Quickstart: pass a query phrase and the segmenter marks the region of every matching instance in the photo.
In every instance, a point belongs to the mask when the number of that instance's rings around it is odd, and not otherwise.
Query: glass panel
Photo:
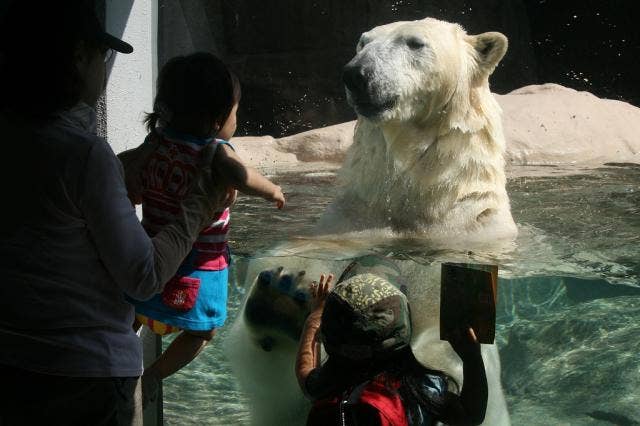
[[[280,212],[260,198],[241,196],[233,207],[230,243],[233,254],[230,278],[228,320],[210,344],[192,363],[164,382],[164,417],[167,424],[248,424],[253,413],[258,424],[304,424],[307,408],[292,376],[296,339],[291,337],[306,309],[282,316],[288,326],[255,326],[247,338],[247,325],[239,314],[259,272],[282,266],[294,276],[302,269],[309,276],[324,271],[338,273],[352,259],[369,253],[398,263],[411,285],[413,312],[428,318],[437,307],[437,265],[444,260],[499,264],[496,346],[488,347],[486,360],[499,353],[502,374],[487,360],[492,398],[503,392],[511,425],[585,424],[634,424],[638,422],[637,318],[640,299],[640,202],[638,187],[640,172],[637,157],[612,161],[584,157],[586,151],[564,152],[564,139],[548,151],[547,163],[531,165],[508,156],[506,187],[519,236],[506,247],[486,246],[434,244],[418,229],[393,232],[394,223],[381,220],[379,229],[319,237],[318,221],[338,202],[362,211],[358,193],[345,200],[337,174],[345,151],[322,163],[302,161],[290,169],[276,160],[259,164],[285,192],[288,205]],[[354,56],[360,35],[378,25],[428,16],[461,24],[470,35],[497,30],[509,38],[508,52],[489,79],[493,93],[505,94],[524,86],[551,83],[638,105],[638,43],[632,42],[639,6],[633,2],[614,2],[616,7],[604,7],[602,2],[566,1],[413,1],[373,2],[368,0],[179,2],[159,1],[158,60],[160,67],[172,56],[207,50],[221,57],[238,76],[243,87],[236,136],[269,136],[280,138],[358,118],[345,95],[343,68]],[[295,286],[274,290],[269,306],[307,296],[297,280]],[[365,188],[381,202],[404,190],[403,181]],[[443,343],[433,340],[433,352],[415,342],[425,362],[435,362]],[[409,219],[422,193],[410,191],[403,210]],[[586,125],[561,120],[567,139]],[[407,39],[406,47],[420,50],[433,39]],[[535,123],[541,144],[552,122]],[[490,412],[486,424],[505,424],[501,413]],[[477,51],[479,62],[493,48],[489,42]],[[259,155],[239,142],[243,159]],[[518,123],[504,126],[510,144]],[[399,66],[389,84],[407,76]],[[589,128],[595,131],[612,124],[602,120]],[[564,99],[559,94],[547,108],[556,108]],[[442,52],[431,49],[431,61],[438,61]],[[583,104],[574,97],[566,112]],[[384,167],[408,167],[405,160]],[[589,159],[589,166],[575,166]],[[300,147],[298,161],[306,152]],[[638,117],[634,108],[628,117]],[[514,107],[516,113],[528,105]]]

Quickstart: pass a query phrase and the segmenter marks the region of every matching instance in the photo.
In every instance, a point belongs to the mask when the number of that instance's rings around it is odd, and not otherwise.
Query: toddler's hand
[[[326,277],[325,274],[321,274],[319,282],[313,281],[310,286],[311,300],[311,311],[314,312],[318,311],[320,312],[324,309],[324,305],[327,297],[333,287],[332,285],[332,281],[334,277],[333,274],[328,274]]]
[[[272,201],[276,201],[276,206],[278,209],[282,209],[284,207],[285,203],[285,199],[284,195],[280,186],[276,186],[276,187],[272,196]]]

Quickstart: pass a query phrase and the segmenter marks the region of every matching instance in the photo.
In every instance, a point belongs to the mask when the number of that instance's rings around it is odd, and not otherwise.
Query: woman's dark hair
[[[92,6],[91,2],[74,0],[59,2],[50,1],[37,3],[15,0],[0,23],[0,110],[7,110],[13,113],[34,118],[48,117],[53,112],[73,106],[79,101],[85,84],[76,68],[76,49],[82,41],[86,46],[99,48],[98,42],[88,36],[80,18]]]
[[[239,80],[219,58],[209,52],[198,52],[189,55],[175,57],[169,60],[162,68],[158,76],[156,94],[152,113],[147,114],[145,122],[149,131],[153,131],[159,122],[162,125],[170,125],[171,121],[177,117],[191,117],[203,123],[216,123],[222,126],[227,119],[234,105],[240,101],[241,93]]]

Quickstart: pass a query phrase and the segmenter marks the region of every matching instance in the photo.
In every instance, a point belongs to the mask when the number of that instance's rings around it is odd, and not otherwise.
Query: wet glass
[[[517,166],[508,171],[507,190],[519,234],[509,252],[474,253],[480,261],[499,264],[496,341],[502,369],[502,384],[512,425],[578,424],[640,424],[637,358],[637,344],[640,292],[640,165],[611,163],[589,168],[555,166]],[[633,42],[633,2],[619,2],[617,8],[604,8],[596,2],[530,0],[495,2],[395,0],[391,2],[289,1],[274,14],[272,3],[259,1],[182,3],[160,0],[158,28],[158,67],[174,56],[197,50],[213,51],[229,64],[241,81],[243,94],[238,113],[238,136],[270,136],[278,138],[357,119],[345,96],[342,69],[353,56],[361,33],[379,24],[430,17],[461,24],[470,34],[499,30],[509,38],[509,50],[490,78],[491,91],[502,95],[524,86],[551,82],[606,98],[639,104],[638,67],[634,60],[640,53],[640,46]],[[164,382],[164,417],[167,424],[249,424],[253,401],[240,387],[228,352],[232,328],[253,280],[247,273],[256,264],[275,265],[287,256],[274,255],[274,247],[290,244],[305,247],[315,244],[311,236],[320,217],[336,198],[337,164],[307,170],[283,171],[274,162],[269,178],[283,187],[287,195],[287,208],[277,213],[262,200],[241,195],[233,207],[230,240],[233,258],[230,274],[228,320],[217,336],[196,360]],[[432,246],[416,233],[382,240],[376,236],[360,236],[373,254],[387,255],[417,271],[450,256],[467,254]],[[321,249],[299,255],[311,264],[348,265],[349,254]],[[273,389],[274,399],[285,389]]]

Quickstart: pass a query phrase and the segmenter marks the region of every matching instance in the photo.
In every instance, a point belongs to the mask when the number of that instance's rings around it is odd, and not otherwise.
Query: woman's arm
[[[312,371],[320,366],[320,344],[317,339],[318,332],[321,325],[321,318],[324,307],[325,300],[331,289],[331,283],[333,279],[333,275],[329,274],[325,279],[325,275],[321,274],[319,283],[313,283],[310,289],[312,297],[312,305],[311,312],[307,318],[301,335],[299,347],[297,354],[295,369],[297,379],[300,387],[305,395],[309,398],[313,397],[307,389],[307,380]]]
[[[458,334],[450,343],[463,362],[463,387],[459,396],[449,392],[446,397],[447,403],[441,420],[447,424],[456,425],[478,425],[482,423],[485,417],[488,397],[488,388],[486,374],[479,344],[472,328],[461,330]]]
[[[79,201],[79,206],[86,221],[87,230],[91,237],[101,260],[119,287],[133,298],[144,300],[159,292],[175,272],[179,265],[189,252],[195,239],[204,226],[213,219],[211,214],[217,208],[210,199],[215,200],[210,194],[203,193],[204,184],[197,183],[184,203],[176,221],[166,226],[151,240],[141,225],[127,194],[123,177],[122,166],[107,143],[101,139],[95,141],[88,155],[84,173],[81,180],[83,185]]]
[[[216,151],[213,161],[213,171],[216,178],[221,179],[225,184],[233,187],[245,194],[259,196],[267,200],[276,202],[276,206],[280,209],[284,207],[285,199],[280,186],[274,184],[253,168],[244,165],[240,158],[228,145],[222,144]]]

